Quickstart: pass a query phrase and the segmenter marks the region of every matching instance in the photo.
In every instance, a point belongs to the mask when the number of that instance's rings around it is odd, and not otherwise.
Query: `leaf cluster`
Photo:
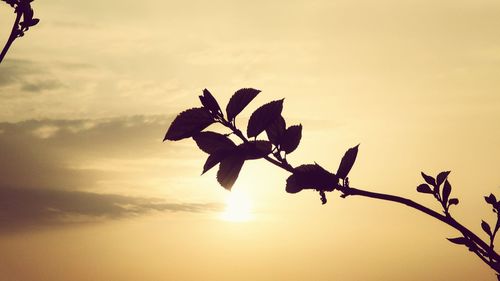
[[[269,102],[259,107],[251,114],[246,129],[246,137],[236,126],[236,117],[256,98],[260,91],[252,88],[243,88],[235,92],[230,99],[224,113],[215,97],[205,88],[199,98],[202,106],[188,109],[178,114],[169,127],[165,135],[164,140],[176,141],[188,138],[193,138],[200,150],[208,154],[202,173],[203,174],[218,165],[217,180],[224,188],[231,190],[243,166],[246,161],[264,158],[274,164],[292,173],[287,180],[285,190],[290,193],[296,193],[305,189],[312,189],[320,192],[322,201],[326,203],[325,191],[330,192],[340,185],[338,180],[342,179],[346,184],[348,175],[355,161],[359,145],[348,150],[343,157],[336,174],[331,173],[316,163],[314,164],[301,165],[295,168],[288,163],[287,156],[294,152],[299,146],[302,136],[302,124],[287,126],[285,119],[282,115],[284,99]],[[218,123],[229,129],[229,133],[224,134],[213,131],[204,131],[213,123]],[[237,136],[241,142],[236,144],[230,137],[231,134]]]
[[[14,8],[14,12],[20,15],[22,19],[19,23],[18,27],[15,30],[15,37],[22,37],[29,28],[38,24],[40,20],[38,18],[34,18],[34,12],[30,4],[35,0],[1,0]]]
[[[452,205],[459,205],[459,199],[455,198],[450,198],[452,187],[448,179],[448,175],[450,174],[450,171],[444,171],[439,173],[436,178],[428,175],[423,172],[421,174],[426,183],[420,184],[417,188],[417,192],[423,193],[432,194],[442,206],[445,214],[449,215],[449,207]]]
[[[236,181],[245,161],[263,158],[273,154],[277,155],[281,162],[286,164],[285,157],[296,149],[300,143],[301,129],[300,125],[282,129],[277,125],[281,119],[284,126],[284,119],[281,114],[283,107],[283,99],[270,102],[261,106],[252,113],[247,125],[246,138],[236,126],[236,118],[261,91],[251,88],[244,88],[235,92],[229,100],[224,113],[216,99],[207,89],[203,89],[203,94],[199,96],[202,106],[183,111],[175,118],[165,134],[164,140],[171,140],[175,141],[187,138],[193,138],[199,148],[209,155],[204,165],[202,174],[219,164],[219,169],[217,173],[217,180],[225,188],[230,190]],[[219,123],[230,129],[230,133],[224,134],[212,131],[203,131],[213,123]],[[240,138],[241,143],[236,144],[229,137],[232,133]],[[264,131],[272,137],[266,140],[257,139]]]
[[[486,203],[492,206],[492,210],[497,216],[496,224],[493,228],[486,222],[482,219],[481,227],[484,232],[489,236],[490,240],[490,244],[493,245],[494,241],[495,238],[497,233],[500,228],[500,201],[497,200],[495,195],[491,194],[489,196],[485,196],[484,198]]]

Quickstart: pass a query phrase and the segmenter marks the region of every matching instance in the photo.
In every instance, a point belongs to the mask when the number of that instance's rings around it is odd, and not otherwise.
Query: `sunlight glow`
[[[226,207],[224,211],[220,217],[223,220],[234,222],[242,222],[252,220],[253,216],[251,210],[251,200],[248,195],[244,192],[240,190],[235,190],[227,194],[226,200]]]

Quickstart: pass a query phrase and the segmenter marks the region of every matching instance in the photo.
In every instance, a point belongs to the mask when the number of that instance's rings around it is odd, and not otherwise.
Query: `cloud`
[[[34,130],[33,133],[36,136],[42,139],[46,139],[49,138],[55,134],[59,131],[59,128],[57,126],[45,125],[47,126],[42,126]]]
[[[90,223],[141,215],[153,212],[191,212],[195,213],[219,211],[222,205],[216,203],[173,203],[158,199],[135,197],[112,194],[101,194],[88,192],[47,189],[25,189],[0,187],[0,232],[4,232],[27,228],[80,223]]]
[[[0,88],[14,84],[20,80],[23,75],[30,75],[36,73],[36,69],[33,64],[26,60],[16,59],[6,59],[3,63],[0,69]]]
[[[34,81],[35,82],[26,81],[22,82],[20,88],[22,91],[31,92],[41,92],[47,90],[51,90],[60,88],[64,87],[64,84],[57,80],[53,79],[46,79],[48,80]]]
[[[52,73],[51,69],[41,65],[40,63],[23,59],[6,59],[3,63],[0,69],[0,89],[10,87],[21,91],[22,92],[40,92],[59,89],[65,87],[64,83],[58,80]],[[9,94],[10,91],[5,91],[4,95]]]
[[[94,222],[140,215],[152,212],[199,212],[216,211],[221,207],[214,203],[174,203],[155,198],[177,196],[179,190],[186,190],[185,184],[179,186],[178,181],[185,172],[192,169],[189,158],[193,150],[187,145],[168,146],[162,143],[163,135],[172,116],[147,115],[94,119],[66,120],[30,120],[14,123],[0,123],[0,232],[42,226]],[[201,196],[203,202],[218,201]],[[192,197],[185,199],[200,202]]]
[[[103,187],[107,183],[128,180],[127,185],[141,185],[140,180],[144,178],[152,179],[160,176],[165,177],[165,172],[161,172],[157,169],[164,169],[165,162],[169,159],[175,160],[177,155],[188,149],[183,146],[166,146],[161,142],[170,118],[163,116],[151,115],[153,116],[137,116],[96,119],[68,120],[31,120],[14,123],[0,123],[0,145],[2,152],[0,159],[0,185],[25,188],[53,188],[73,190]],[[187,151],[183,156],[190,155]]]

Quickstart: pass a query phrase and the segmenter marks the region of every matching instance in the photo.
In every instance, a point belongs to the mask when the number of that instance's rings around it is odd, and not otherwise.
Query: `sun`
[[[234,222],[242,222],[249,221],[253,219],[251,208],[252,206],[250,197],[243,191],[239,190],[236,190],[229,192],[226,198],[226,206],[224,211],[220,217],[222,220]]]

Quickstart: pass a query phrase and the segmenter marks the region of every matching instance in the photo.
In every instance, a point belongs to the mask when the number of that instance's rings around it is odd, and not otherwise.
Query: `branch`
[[[33,17],[35,13],[31,7],[31,2],[35,0],[1,0],[14,8],[14,12],[16,13],[16,17],[13,25],[8,39],[5,45],[0,54],[0,63],[2,62],[9,49],[16,38],[24,36],[24,34],[29,28],[39,23],[39,19]]]
[[[388,194],[378,193],[350,187],[348,185],[341,185],[337,183],[334,183],[336,189],[343,193],[341,197],[345,198],[348,196],[360,196],[399,203],[405,205],[422,212],[443,222],[456,229],[471,241],[474,245],[478,245],[480,249],[472,246],[468,248],[477,255],[481,260],[487,264],[498,273],[500,273],[498,262],[500,260],[500,256],[493,250],[493,238],[500,226],[500,218],[497,222],[497,226],[495,227],[494,234],[490,237],[490,241],[489,245],[474,233],[451,217],[448,209],[449,207],[446,202],[440,199],[439,193],[435,194],[442,204],[446,215],[443,215],[409,199],[398,196]],[[285,161],[281,161],[274,159],[269,156],[265,156],[264,159],[276,166],[285,170],[293,174],[295,170],[292,166]],[[219,122],[228,128],[245,143],[249,141],[233,123],[221,118]],[[325,197],[324,192],[325,191],[321,190],[322,201]],[[489,257],[488,261],[485,256]],[[324,203],[327,201],[324,199]]]
[[[342,199],[351,196],[360,196],[403,204],[430,216],[452,227],[461,233],[463,237],[449,238],[450,242],[465,246],[496,272],[500,281],[500,256],[494,249],[494,239],[500,227],[500,203],[492,193],[484,199],[492,206],[494,211],[497,215],[497,221],[493,230],[487,222],[482,221],[481,227],[489,236],[489,243],[484,241],[469,229],[461,224],[452,217],[449,210],[450,206],[459,204],[458,198],[450,198],[452,187],[448,179],[449,171],[440,172],[436,178],[421,172],[422,176],[426,183],[417,186],[417,192],[431,194],[440,202],[443,208],[442,214],[404,197],[374,192],[350,187],[348,175],[356,159],[359,145],[352,147],[346,151],[335,174],[326,170],[316,163],[302,165],[294,167],[288,163],[287,156],[295,150],[300,143],[302,128],[300,124],[287,127],[284,119],[281,115],[283,107],[283,99],[270,102],[256,109],[250,117],[247,128],[247,134],[251,141],[236,127],[235,117],[261,92],[251,88],[245,88],[237,91],[230,99],[226,109],[227,119],[216,100],[207,89],[203,90],[203,95],[199,96],[203,107],[189,109],[181,113],[176,117],[167,131],[164,140],[178,140],[192,137],[196,142],[199,148],[210,155],[205,163],[203,173],[220,163],[217,179],[224,188],[230,191],[237,178],[243,164],[247,160],[263,158],[272,164],[292,174],[286,179],[286,192],[295,193],[305,189],[311,189],[319,192],[323,205],[327,202],[325,192],[340,191]],[[218,122],[230,130],[229,134],[221,134],[214,132],[204,132],[202,131],[214,122]],[[233,133],[244,143],[237,145],[227,137]],[[257,140],[257,136],[265,131],[269,140]]]
[[[353,195],[357,195],[377,199],[394,202],[406,205],[410,207],[420,211],[441,221],[449,225],[459,231],[483,249],[486,253],[490,253],[490,257],[496,260],[500,260],[500,256],[485,242],[475,234],[467,228],[458,222],[449,215],[447,216],[441,214],[415,202],[409,199],[393,195],[378,193],[354,188],[350,187],[345,187],[339,186],[338,189],[346,196]],[[489,264],[493,269],[498,270],[490,264]]]
[[[16,18],[13,25],[10,35],[5,45],[0,54],[0,63],[1,63],[11,45],[18,36],[19,32],[18,26],[22,15],[23,14],[19,12],[17,13],[16,14]]]

